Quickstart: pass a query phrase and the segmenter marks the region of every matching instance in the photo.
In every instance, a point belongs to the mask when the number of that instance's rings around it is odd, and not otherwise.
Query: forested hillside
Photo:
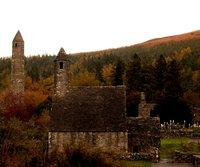
[[[118,85],[123,84],[127,85],[127,104],[130,101],[136,101],[134,92],[144,91],[147,95],[147,100],[155,102],[158,101],[158,97],[165,95],[172,95],[184,100],[188,104],[200,104],[200,31],[193,32],[181,35],[162,38],[152,40],[139,44],[131,46],[94,52],[71,54],[70,57],[71,64],[70,68],[71,74],[71,85]],[[55,55],[36,55],[38,56],[26,57],[26,88],[29,90],[40,91],[47,95],[52,95],[53,77],[53,60],[55,59]],[[0,85],[1,91],[8,87],[9,89],[10,83],[11,60],[8,58],[0,58]]]

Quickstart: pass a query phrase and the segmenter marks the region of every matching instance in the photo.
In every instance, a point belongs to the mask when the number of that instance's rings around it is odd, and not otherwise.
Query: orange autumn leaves
[[[7,118],[14,117],[18,118],[23,121],[28,121],[32,116],[37,115],[37,108],[39,104],[46,100],[48,96],[43,89],[43,88],[36,83],[33,82],[29,80],[29,82],[28,82],[30,85],[31,86],[27,87],[27,81],[26,84],[26,89],[24,95],[14,95],[10,90],[2,91],[0,93],[0,108],[1,112],[3,112],[6,117]]]

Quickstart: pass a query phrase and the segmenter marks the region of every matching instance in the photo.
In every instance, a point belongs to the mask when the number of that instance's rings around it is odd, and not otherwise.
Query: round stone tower
[[[25,82],[24,65],[24,41],[21,35],[20,31],[18,31],[13,40],[12,45],[12,56],[11,73],[11,91],[15,94],[23,94],[24,92]]]
[[[67,92],[67,88],[69,81],[69,56],[66,54],[64,49],[62,48],[61,48],[55,60],[54,61],[54,95],[59,97],[63,97],[66,93]]]

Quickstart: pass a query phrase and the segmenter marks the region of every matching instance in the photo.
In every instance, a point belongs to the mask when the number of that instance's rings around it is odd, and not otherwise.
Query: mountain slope
[[[196,31],[195,31],[188,33],[186,33],[178,35],[170,36],[159,38],[152,39],[147,41],[140,44],[137,45],[141,45],[143,47],[152,47],[157,45],[164,44],[171,42],[179,42],[192,40],[196,39],[200,39],[200,30]]]
[[[200,54],[200,30],[196,31],[179,35],[170,36],[166,37],[153,39],[145,42],[134,45],[123,47],[110,49],[102,50],[103,51],[86,52],[74,54],[72,55],[79,56],[85,56],[83,57],[91,56],[95,56],[100,57],[106,55],[112,55],[120,57],[125,60],[129,58],[130,58],[130,56],[136,53],[142,58],[143,58],[148,61],[149,61],[155,58],[161,54],[165,56],[167,56],[175,54],[175,53],[180,51],[181,49],[190,47],[193,56],[199,56]]]

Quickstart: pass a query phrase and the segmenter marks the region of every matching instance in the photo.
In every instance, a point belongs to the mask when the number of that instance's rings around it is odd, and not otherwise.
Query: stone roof
[[[54,61],[68,61],[68,56],[63,48],[61,48],[59,52]]]
[[[113,131],[117,132],[126,130],[126,113],[125,90],[125,86],[116,86],[118,87],[110,86],[103,86],[99,87],[97,86],[93,87],[89,86],[82,87],[70,87],[68,92],[63,99],[53,98],[53,109],[50,114],[51,118],[51,126],[50,131],[68,131],[73,132],[71,131],[78,132],[100,132]]]
[[[18,31],[15,36],[13,40],[13,42],[24,42],[23,39],[23,38],[19,30]]]

